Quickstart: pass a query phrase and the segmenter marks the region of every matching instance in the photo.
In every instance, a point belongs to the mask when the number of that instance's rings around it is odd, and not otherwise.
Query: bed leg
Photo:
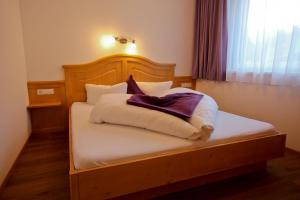
[[[70,199],[73,200],[79,200],[79,190],[78,179],[78,175],[76,174],[71,174],[69,175],[70,181]]]

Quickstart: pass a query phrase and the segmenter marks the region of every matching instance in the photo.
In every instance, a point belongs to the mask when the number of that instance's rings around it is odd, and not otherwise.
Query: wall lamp
[[[116,41],[120,42],[122,44],[126,44],[130,42],[134,44],[135,42],[135,40],[131,39],[131,40],[124,37],[114,37]]]
[[[123,37],[115,37],[111,35],[104,35],[106,36],[102,36],[101,41],[101,46],[105,48],[110,48],[114,46],[115,46],[116,42],[119,42],[121,44],[126,44],[125,53],[130,54],[137,54],[137,52],[136,43],[134,39],[130,39]]]

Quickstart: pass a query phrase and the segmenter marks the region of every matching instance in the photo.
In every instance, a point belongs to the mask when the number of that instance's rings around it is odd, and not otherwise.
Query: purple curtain
[[[193,79],[202,79],[222,81],[226,80],[226,73],[227,51],[227,41],[228,37],[227,30],[227,11],[226,0],[196,0],[195,32],[194,38],[195,42],[194,47],[192,74]]]

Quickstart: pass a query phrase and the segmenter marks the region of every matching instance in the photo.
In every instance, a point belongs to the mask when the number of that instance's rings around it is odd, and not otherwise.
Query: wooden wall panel
[[[66,130],[68,126],[68,113],[68,108],[66,100],[65,83],[64,81],[31,81],[27,83],[28,87],[29,101],[29,107],[31,115],[31,120],[32,128],[33,132],[37,133],[50,132],[54,132],[64,130]],[[179,76],[174,78],[173,83],[174,81],[173,87],[180,87],[182,83],[190,83],[194,90],[195,83],[190,76]],[[37,92],[38,89],[54,89],[54,94],[50,95],[38,95]],[[101,83],[96,82],[100,85]]]
[[[191,76],[178,76],[174,77],[173,83],[173,87],[185,87],[184,84],[190,84],[190,87],[186,86],[187,87],[193,89],[195,89],[196,85],[196,80],[193,80]]]
[[[68,110],[66,104],[65,86],[64,81],[39,81],[37,82],[28,82],[29,106],[31,117],[32,132],[34,133],[55,132],[65,130],[67,129],[68,121],[67,116]],[[38,89],[54,89],[54,94],[46,95],[38,95],[37,92]]]

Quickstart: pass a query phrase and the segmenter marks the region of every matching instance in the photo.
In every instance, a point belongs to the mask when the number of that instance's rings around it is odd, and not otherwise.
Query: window
[[[299,13],[300,4],[300,0],[228,0],[228,46],[227,69],[227,81],[234,81],[251,82],[278,85],[296,85],[300,86],[300,11]]]

